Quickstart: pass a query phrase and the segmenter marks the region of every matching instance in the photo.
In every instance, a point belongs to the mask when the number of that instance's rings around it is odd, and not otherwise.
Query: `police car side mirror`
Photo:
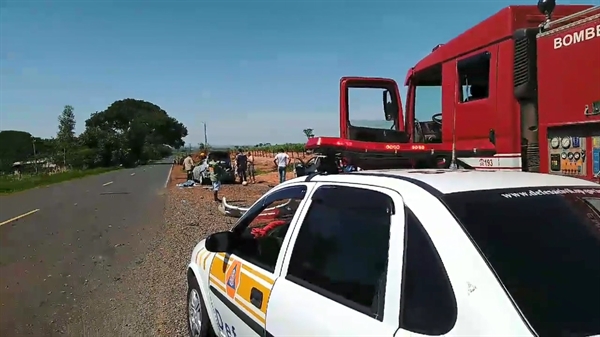
[[[217,253],[222,252],[226,252],[230,251],[236,241],[236,236],[233,232],[227,231],[219,232],[212,234],[208,236],[205,242],[205,246],[208,251]]]

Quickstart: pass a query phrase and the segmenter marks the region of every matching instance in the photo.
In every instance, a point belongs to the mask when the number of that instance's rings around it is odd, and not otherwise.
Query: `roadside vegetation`
[[[16,176],[3,176],[0,180],[0,195],[13,193],[37,187],[50,185],[62,182],[81,178],[92,175],[100,174],[119,169],[118,167],[99,167],[97,168],[82,170],[70,170],[53,174],[44,174],[30,175],[24,178],[20,178]]]
[[[131,167],[170,156],[175,149],[181,148],[184,144],[183,138],[188,134],[187,128],[155,104],[143,100],[125,99],[113,103],[103,111],[92,113],[85,123],[85,130],[78,136],[75,132],[76,121],[73,107],[68,104],[58,118],[58,128],[55,138],[41,138],[24,131],[14,130],[0,131],[0,193],[10,193],[109,171],[119,167]]]

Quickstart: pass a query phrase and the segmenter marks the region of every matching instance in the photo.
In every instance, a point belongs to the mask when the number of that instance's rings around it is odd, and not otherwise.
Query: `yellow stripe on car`
[[[217,253],[210,266],[210,284],[214,286],[220,291],[233,303],[260,323],[264,323],[268,302],[274,282],[273,278],[266,275],[249,264],[243,262],[230,255],[228,256],[223,253]],[[234,290],[227,286],[227,281],[228,273],[231,274],[231,269],[234,265],[241,266],[239,274],[239,278]],[[253,287],[262,294],[262,301],[260,309],[251,304],[251,295]]]

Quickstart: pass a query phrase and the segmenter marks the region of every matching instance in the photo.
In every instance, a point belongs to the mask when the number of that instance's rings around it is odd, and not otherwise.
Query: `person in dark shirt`
[[[240,178],[240,183],[241,183],[245,182],[247,177],[246,176],[248,159],[246,154],[244,154],[243,150],[239,150],[238,154],[237,154],[235,159],[236,163],[236,167],[238,175]]]

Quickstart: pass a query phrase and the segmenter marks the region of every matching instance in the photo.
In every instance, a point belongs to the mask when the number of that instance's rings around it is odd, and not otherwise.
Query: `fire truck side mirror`
[[[537,8],[542,14],[547,15],[547,16],[551,14],[555,8],[556,4],[556,0],[538,0]]]
[[[388,90],[384,90],[383,93],[383,103],[385,118],[386,121],[392,121],[396,119],[396,114],[398,113],[398,109],[397,105]]]

